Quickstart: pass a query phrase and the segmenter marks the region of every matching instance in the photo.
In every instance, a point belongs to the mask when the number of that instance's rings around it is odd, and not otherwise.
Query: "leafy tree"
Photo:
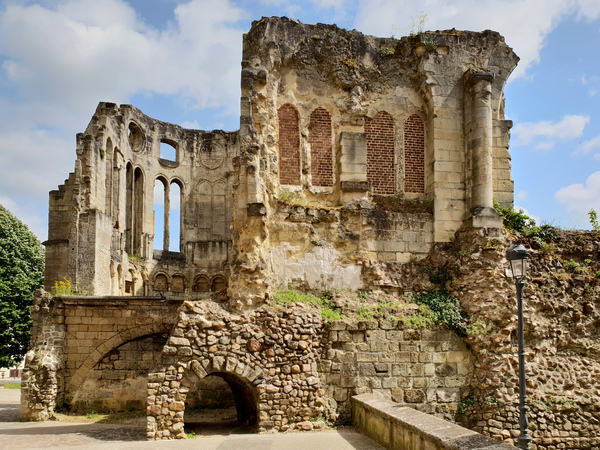
[[[42,287],[44,267],[44,251],[42,245],[33,233],[4,207],[0,204],[0,367],[10,367],[22,360],[27,348],[30,338],[31,315],[30,311],[35,289]]]

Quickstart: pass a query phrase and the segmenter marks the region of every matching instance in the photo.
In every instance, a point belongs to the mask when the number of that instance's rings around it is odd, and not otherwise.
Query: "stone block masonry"
[[[328,335],[329,346],[319,362],[319,372],[325,387],[326,396],[333,400],[337,413],[348,421],[350,412],[350,397],[356,394],[369,393],[451,420],[455,417],[460,402],[467,390],[468,378],[473,369],[471,354],[462,340],[449,330],[441,329],[412,329],[401,322],[381,321],[334,321]]]

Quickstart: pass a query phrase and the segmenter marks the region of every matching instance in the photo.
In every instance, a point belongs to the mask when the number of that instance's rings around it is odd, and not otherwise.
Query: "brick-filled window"
[[[416,193],[424,193],[425,187],[425,177],[424,173],[425,167],[424,161],[425,145],[424,124],[422,120],[418,115],[414,114],[407,119],[404,125],[404,145],[405,167],[405,179],[404,188],[405,192]]]
[[[381,112],[373,119],[365,118],[365,129],[367,144],[367,181],[371,184],[373,194],[390,195],[395,193],[394,145],[394,127],[392,117],[386,112]]]
[[[312,186],[333,186],[333,169],[332,146],[332,131],[331,118],[329,112],[323,108],[319,107],[313,111],[310,117],[309,132],[309,142],[311,145],[311,164]]]
[[[278,110],[279,134],[279,176],[281,185],[300,185],[300,150],[299,127],[299,116],[297,111],[291,104],[285,104]]]

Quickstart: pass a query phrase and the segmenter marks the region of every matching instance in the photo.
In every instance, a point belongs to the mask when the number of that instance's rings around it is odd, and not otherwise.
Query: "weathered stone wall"
[[[177,318],[176,312],[180,302],[161,299],[136,298],[64,296],[60,298],[52,298],[46,293],[39,293],[34,306],[34,325],[32,329],[32,340],[27,358],[24,379],[24,394],[22,398],[22,417],[26,420],[38,420],[52,416],[56,407],[84,411],[95,409],[127,410],[145,405],[147,374],[162,351],[161,339],[163,344]]]
[[[46,292],[37,289],[31,311],[32,317],[31,342],[25,358],[25,365],[22,375],[21,402],[21,420],[43,421],[53,417],[56,408],[61,406],[64,397],[63,382],[64,355],[65,345],[65,329],[63,307],[61,302],[54,299]]]
[[[538,449],[567,448],[593,449],[598,447],[600,436],[600,357],[598,337],[600,282],[596,275],[600,268],[599,254],[600,242],[597,232],[562,232],[545,243],[526,239],[525,245],[531,248],[529,273],[524,291],[525,341],[530,430]],[[405,272],[417,275],[423,264],[446,267],[455,274],[446,286],[460,301],[465,311],[476,325],[469,331],[466,341],[471,352],[474,369],[469,375],[469,393],[461,399],[460,422],[476,431],[510,442],[518,433],[518,383],[516,293],[512,279],[506,277],[507,265],[504,254],[513,244],[507,239],[492,239],[482,230],[467,230],[460,233],[451,245],[437,247],[428,259],[408,265],[413,269],[395,271],[372,270],[374,277],[378,272],[383,280],[413,289],[417,286],[396,275]]]
[[[90,370],[81,386],[77,389],[71,403],[71,409],[78,412],[101,411],[143,411],[146,405],[147,391],[147,375],[159,363],[166,337],[160,334],[142,337],[125,343],[109,351],[104,358]]]
[[[324,394],[317,371],[317,360],[321,344],[319,339],[323,321],[319,313],[302,305],[292,305],[289,309],[264,307],[243,315],[231,315],[213,303],[197,302],[185,302],[179,313],[179,321],[163,350],[163,361],[149,377],[148,390],[148,439],[186,438],[184,430],[184,416],[187,393],[201,379],[210,374],[220,376],[231,385],[236,403],[239,422],[257,426],[259,431],[285,431],[292,428],[313,429],[313,420],[323,413]]]
[[[98,295],[153,295],[161,292],[172,298],[183,298],[188,295],[205,296],[215,291],[212,281],[217,277],[226,281],[229,275],[227,266],[231,253],[232,187],[233,160],[237,153],[237,133],[191,130],[149,118],[132,106],[100,103],[85,133],[78,135],[77,160],[74,172],[57,191],[51,191],[45,286],[48,291],[55,282],[67,278],[78,286],[80,292]],[[155,230],[154,202],[164,203],[164,238],[162,242],[154,242]],[[169,227],[169,214],[174,214],[181,203],[180,235],[175,236]],[[174,160],[162,158],[161,145],[169,145],[175,153]],[[180,189],[180,199],[171,205],[170,193],[176,184]],[[210,282],[206,291],[199,291],[198,277],[206,277]],[[155,182],[165,190],[160,199],[154,199]],[[176,242],[177,251],[169,251],[170,243]],[[226,282],[219,282],[217,288],[226,289]]]
[[[370,260],[405,262],[415,258],[424,258],[433,244],[433,218],[426,208],[422,208],[424,212],[406,213],[394,213],[365,201],[356,203],[343,208],[327,208],[309,207],[280,202],[270,224],[270,263],[274,285],[282,287],[293,287],[322,293],[339,289],[356,290],[368,285],[368,278],[364,269],[365,263]]]
[[[278,227],[279,200],[291,196],[306,202],[331,207],[376,195],[396,195],[415,200],[430,200],[433,206],[431,239],[418,240],[419,250],[406,249],[403,241],[391,238],[387,249],[373,248],[369,250],[388,254],[386,259],[408,260],[410,253],[428,252],[431,242],[447,242],[463,224],[500,228],[502,223],[492,207],[495,187],[502,204],[511,205],[510,159],[507,149],[509,122],[504,120],[502,88],[518,59],[498,34],[492,32],[476,33],[451,31],[427,33],[415,38],[381,39],[327,25],[306,25],[290,19],[262,18],[244,37],[239,177],[234,194],[239,209],[234,217],[234,249],[238,250],[229,293],[239,309],[262,302],[266,293],[282,278],[269,263],[269,252],[280,244],[273,240],[272,230]],[[332,184],[324,184],[316,174],[321,166],[322,127],[314,128],[313,119],[316,113],[330,119],[332,151]],[[428,39],[436,44],[429,48],[422,39]],[[260,282],[256,284],[248,283],[249,278]]]
[[[466,389],[468,376],[473,370],[471,355],[464,342],[451,331],[443,329],[429,330],[412,329],[401,322],[385,321],[334,321],[325,337],[329,346],[319,363],[319,371],[329,406],[340,418],[341,422],[350,421],[350,396],[368,392],[450,420],[454,420],[461,399]]]

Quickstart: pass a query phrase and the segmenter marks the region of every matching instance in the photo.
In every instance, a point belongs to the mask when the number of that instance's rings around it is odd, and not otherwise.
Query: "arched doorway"
[[[236,375],[224,372],[214,372],[204,377],[199,379],[187,394],[185,402],[184,424],[186,433],[193,433],[197,435],[212,435],[251,432],[255,430],[257,423],[257,398],[256,389]]]

